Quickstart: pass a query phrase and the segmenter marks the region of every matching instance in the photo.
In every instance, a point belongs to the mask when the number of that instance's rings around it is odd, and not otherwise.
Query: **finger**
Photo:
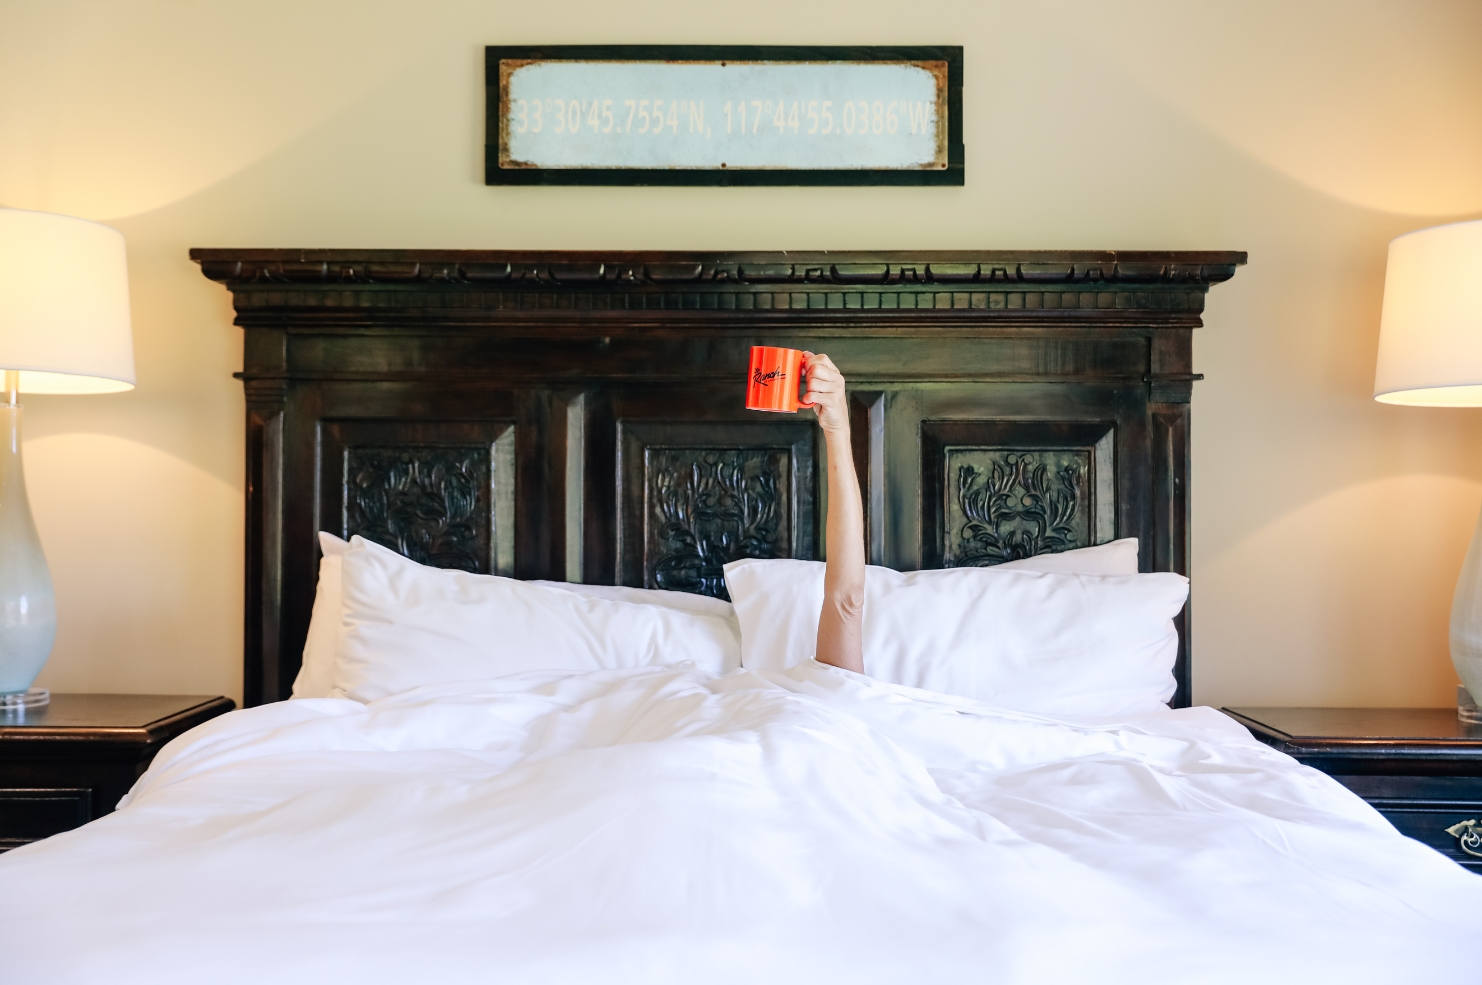
[[[806,376],[806,381],[809,386],[823,385],[835,389],[839,388],[843,382],[842,377],[836,373],[829,373],[821,369],[814,369]]]
[[[809,369],[810,375],[817,375],[828,378],[839,378],[843,376],[838,369],[824,358],[809,365]]]

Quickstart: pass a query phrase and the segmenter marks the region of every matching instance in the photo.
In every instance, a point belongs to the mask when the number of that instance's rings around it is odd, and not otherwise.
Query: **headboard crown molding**
[[[286,697],[299,667],[315,591],[318,530],[367,536],[426,563],[504,575],[724,594],[723,565],[738,556],[817,558],[826,509],[818,479],[824,460],[811,416],[749,413],[741,406],[750,345],[771,344],[827,351],[849,377],[853,446],[864,487],[869,561],[902,569],[985,564],[1138,536],[1142,569],[1187,573],[1192,339],[1209,287],[1230,278],[1247,255],[1237,252],[1051,251],[745,252],[193,249],[204,275],[230,289],[242,328],[247,464],[245,699],[249,705]],[[1177,706],[1191,699],[1187,611],[1178,617]]]
[[[308,307],[339,303],[346,290],[359,294],[383,293],[376,306],[397,307],[396,289],[446,292],[454,306],[475,309],[691,310],[720,312],[755,309],[803,313],[860,309],[972,311],[976,310],[1055,311],[1100,310],[1199,313],[1208,286],[1229,279],[1247,255],[1237,252],[1072,251],[692,252],[409,250],[327,250],[195,249],[190,252],[207,277],[227,285],[236,293],[239,311],[268,306]],[[280,293],[293,287],[303,292],[288,298]]]
[[[270,283],[490,285],[525,283],[571,288],[613,284],[628,287],[681,284],[919,285],[934,284],[1211,284],[1228,280],[1248,256],[1240,251],[976,251],[658,252],[582,251],[195,249],[190,252],[208,278],[227,284]]]

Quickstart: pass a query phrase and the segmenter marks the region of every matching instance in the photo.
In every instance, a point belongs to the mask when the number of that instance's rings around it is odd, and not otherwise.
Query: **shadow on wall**
[[[1228,705],[1259,700],[1285,706],[1433,706],[1447,703],[1457,682],[1447,655],[1451,592],[1469,541],[1463,533],[1477,521],[1477,483],[1442,475],[1398,475],[1353,485],[1283,514],[1247,534],[1222,555],[1203,564],[1194,581],[1199,595],[1194,608],[1201,633],[1196,656],[1198,686]],[[1206,641],[1239,640],[1239,651],[1215,662],[1204,658]],[[1230,597],[1242,599],[1242,607],[1205,604]]]
[[[1170,104],[1242,152],[1313,189],[1366,209],[1435,220],[1482,211],[1482,127],[1475,125],[1482,96],[1482,60],[1475,55],[1482,32],[1482,5],[1431,0],[1397,4],[1312,0],[1298,4],[1261,0],[1233,6],[1169,2],[1140,6],[1162,10],[1173,16],[1142,17],[1109,40],[1105,21],[1086,17],[1072,5],[1058,6],[1063,24],[1112,68],[1117,87],[1132,79],[1147,94]]]

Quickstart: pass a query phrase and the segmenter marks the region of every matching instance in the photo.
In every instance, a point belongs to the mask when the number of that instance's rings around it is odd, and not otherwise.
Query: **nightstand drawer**
[[[234,708],[233,702],[224,697],[194,696],[52,694],[50,704],[18,713],[0,713],[0,852],[80,826],[111,811],[142,774],[160,748],[189,729]]]
[[[1472,870],[1482,873],[1482,858],[1464,852],[1457,836],[1448,833],[1447,829],[1471,819],[1482,821],[1482,777],[1452,776],[1337,775],[1333,778],[1355,792],[1383,814],[1401,833],[1423,843]],[[1472,844],[1477,850],[1482,851],[1482,845]]]
[[[1425,844],[1470,869],[1482,872],[1482,856],[1470,854],[1462,849],[1461,834],[1452,834],[1447,830],[1468,821],[1476,821],[1476,836],[1466,842],[1475,851],[1482,852],[1482,801],[1472,803],[1393,801],[1375,800],[1370,803],[1403,834]]]
[[[1482,830],[1460,829],[1456,835],[1447,830],[1475,820],[1482,829],[1482,727],[1459,722],[1455,707],[1383,709],[1324,708],[1227,708],[1223,710],[1262,741],[1333,778],[1373,806],[1401,833],[1422,843],[1478,874],[1482,874],[1482,857],[1465,852],[1460,836],[1466,836],[1466,847],[1482,853]]]
[[[92,790],[88,788],[0,788],[0,850],[5,850],[81,826],[92,819]]]

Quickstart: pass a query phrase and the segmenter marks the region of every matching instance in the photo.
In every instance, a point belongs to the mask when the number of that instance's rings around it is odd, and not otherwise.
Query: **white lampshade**
[[[1424,229],[1395,238],[1389,245],[1374,398],[1387,403],[1426,406],[1482,406],[1482,220],[1478,220]]]
[[[132,389],[135,382],[124,238],[117,230],[88,221],[55,214],[0,208],[0,369],[19,370],[20,391],[32,393],[105,393]]]

